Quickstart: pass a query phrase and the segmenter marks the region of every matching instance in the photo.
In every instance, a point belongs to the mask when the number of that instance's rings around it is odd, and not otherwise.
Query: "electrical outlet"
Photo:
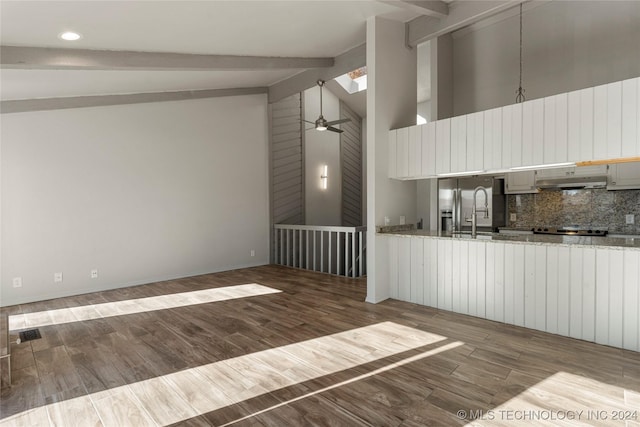
[[[390,225],[390,221],[389,217],[385,216],[384,219],[384,225],[386,226]]]
[[[627,214],[626,217],[626,224],[634,224],[634,214]]]
[[[250,250],[250,255],[251,257],[255,257],[255,250],[253,249]]]
[[[91,279],[95,279],[98,278],[98,270],[96,269],[92,269],[90,272],[90,277]]]
[[[399,223],[401,225],[405,225],[406,221],[406,217],[404,216],[400,216]]]
[[[511,213],[510,216],[510,221],[516,221],[517,219],[517,214],[515,213]]]
[[[61,272],[58,272],[54,273],[54,281],[55,283],[59,283],[63,282],[63,273]]]
[[[12,279],[13,288],[18,288],[22,287],[22,278],[20,277],[16,277]]]

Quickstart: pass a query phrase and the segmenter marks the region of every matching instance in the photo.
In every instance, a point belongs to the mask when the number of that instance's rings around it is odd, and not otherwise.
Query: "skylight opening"
[[[366,66],[365,66],[349,72],[334,79],[338,83],[350,94],[352,94],[363,91],[367,89],[367,70]]]

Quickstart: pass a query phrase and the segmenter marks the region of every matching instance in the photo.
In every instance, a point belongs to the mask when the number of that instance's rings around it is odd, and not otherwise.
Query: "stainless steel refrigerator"
[[[465,177],[463,178],[444,178],[438,180],[438,197],[439,229],[441,233],[471,232],[471,216],[474,194],[476,198],[476,207],[478,211],[483,210],[486,203],[489,213],[477,212],[477,223],[478,231],[497,231],[497,228],[506,225],[506,196],[504,192],[504,179],[491,177]]]

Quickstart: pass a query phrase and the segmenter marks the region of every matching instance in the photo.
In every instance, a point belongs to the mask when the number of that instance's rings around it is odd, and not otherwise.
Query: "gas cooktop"
[[[565,235],[590,236],[607,236],[608,230],[606,229],[592,229],[573,227],[563,227],[559,228],[549,227],[535,227],[530,230],[535,234]]]

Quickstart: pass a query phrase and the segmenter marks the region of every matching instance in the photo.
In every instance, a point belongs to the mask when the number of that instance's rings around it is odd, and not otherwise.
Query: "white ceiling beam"
[[[118,70],[248,70],[325,68],[334,66],[334,58],[267,57],[220,55],[208,55],[152,52],[118,51],[9,46],[0,46],[0,66],[4,69],[33,69]]]
[[[309,69],[280,82],[274,84],[269,87],[269,103],[276,102],[289,96],[303,91],[316,85],[317,80],[321,79],[327,81],[353,70],[357,69],[366,65],[366,45],[362,44],[336,57],[333,67],[325,68]]]
[[[266,87],[253,87],[251,88],[240,88],[166,92],[125,94],[46,98],[19,100],[9,100],[0,102],[0,113],[3,114],[66,109],[108,106],[157,102],[176,101],[232,96],[260,94],[267,94],[268,90]]]
[[[408,23],[408,45],[414,46],[431,39],[451,32],[497,14],[511,8],[516,7],[526,0],[486,1],[470,1],[458,0],[449,4],[449,14],[444,18],[439,20],[432,17],[423,16],[416,18]]]
[[[417,13],[426,16],[428,16],[440,19],[445,18],[449,13],[449,8],[448,4],[442,1],[432,0],[387,0],[382,2],[390,5]]]

